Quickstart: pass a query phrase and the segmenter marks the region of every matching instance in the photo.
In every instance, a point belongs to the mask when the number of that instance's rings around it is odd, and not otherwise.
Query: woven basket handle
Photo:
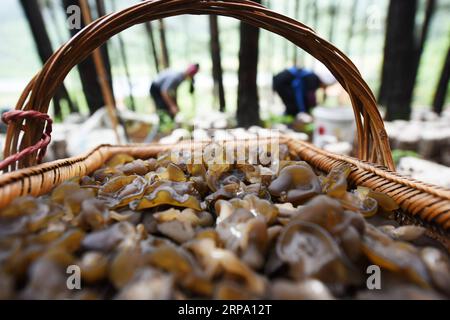
[[[358,155],[360,159],[383,165],[389,168],[394,169],[389,143],[382,118],[377,108],[375,97],[357,69],[348,57],[330,43],[318,36],[312,29],[297,21],[272,11],[251,1],[243,0],[222,1],[218,0],[148,0],[118,12],[100,18],[87,26],[52,55],[43,68],[29,83],[22,94],[16,106],[16,110],[33,110],[47,114],[50,102],[56,91],[72,68],[82,61],[114,35],[134,25],[158,19],[185,14],[213,14],[232,17],[247,23],[280,35],[306,51],[320,61],[327,67],[350,96],[355,116],[358,140]],[[45,130],[42,121],[20,118],[9,123],[5,144],[4,156],[7,157],[37,144]],[[35,151],[10,165],[9,169],[13,170],[34,165],[38,162],[39,154]]]

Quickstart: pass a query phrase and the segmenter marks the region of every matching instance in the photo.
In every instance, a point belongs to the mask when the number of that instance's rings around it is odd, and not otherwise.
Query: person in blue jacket
[[[317,105],[316,92],[319,88],[325,88],[329,85],[335,82],[335,80],[330,73],[323,72],[318,74],[315,72],[305,68],[292,67],[282,71],[273,77],[273,89],[281,98],[286,108],[285,115],[296,116],[299,112],[310,113],[311,109]]]

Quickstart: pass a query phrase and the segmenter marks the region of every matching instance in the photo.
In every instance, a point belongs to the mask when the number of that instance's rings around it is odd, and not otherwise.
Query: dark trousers
[[[292,84],[294,77],[288,70],[286,70],[278,74],[273,77],[273,90],[278,93],[284,104],[286,108],[285,115],[290,115],[295,117],[298,112],[298,110],[295,93]]]
[[[167,104],[164,100],[161,93],[161,90],[158,85],[152,84],[150,89],[150,93],[153,99],[156,106],[157,110],[165,112],[173,118],[173,117],[169,110],[169,106]]]

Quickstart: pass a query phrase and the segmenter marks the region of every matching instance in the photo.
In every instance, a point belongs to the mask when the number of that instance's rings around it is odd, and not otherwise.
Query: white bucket
[[[321,148],[330,141],[330,139],[337,141],[344,141],[353,144],[355,129],[355,125],[353,109],[350,107],[317,107],[313,109],[314,125],[313,144]]]

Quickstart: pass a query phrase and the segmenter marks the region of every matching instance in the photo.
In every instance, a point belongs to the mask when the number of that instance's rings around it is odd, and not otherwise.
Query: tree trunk
[[[159,60],[158,55],[156,44],[153,32],[153,27],[150,21],[144,24],[146,30],[149,37],[150,50],[151,50],[154,62],[155,69],[158,74],[160,70],[160,64]]]
[[[283,58],[286,62],[290,61],[289,56],[290,41],[283,41],[283,53],[284,57]],[[289,15],[289,5],[290,1],[284,1],[284,5],[283,12],[284,15]]]
[[[240,27],[240,45],[239,56],[238,87],[237,116],[237,122],[240,127],[247,127],[260,124],[259,109],[259,103],[257,83],[257,73],[259,49],[258,45],[259,35],[259,29],[246,23],[241,22]],[[256,2],[260,3],[260,0],[257,0]]]
[[[427,4],[426,5],[424,21],[422,26],[419,43],[417,51],[417,57],[416,55],[417,62],[417,66],[418,66],[421,54],[425,45],[425,44],[429,30],[431,23],[432,18],[434,14],[436,5],[436,0],[427,0]]]
[[[401,119],[409,119],[411,112],[411,107],[415,84],[421,58],[436,5],[436,0],[427,0],[425,11],[425,15],[418,41],[417,42],[414,30],[417,5],[417,1],[391,1],[389,6],[388,23],[388,33],[390,26],[390,20],[393,25],[392,28],[400,29],[392,31],[397,35],[390,40],[398,42],[392,44],[394,48],[391,51],[391,60],[388,65],[396,64],[401,66],[401,70],[385,70],[383,63],[383,74],[380,92],[380,102],[385,104],[388,110],[386,117],[388,120]],[[405,29],[405,25],[399,25],[399,20],[407,24],[409,29]],[[386,53],[388,37],[386,39],[385,55]],[[391,89],[394,85],[395,90]],[[398,80],[399,84],[394,82]]]
[[[265,69],[268,70],[273,71],[274,53],[275,49],[274,42],[274,38],[273,34],[269,33],[266,33],[267,45],[266,57],[265,62],[266,60]],[[266,1],[262,3],[268,8],[271,9],[271,4],[270,0],[266,0]],[[273,91],[271,94],[272,98],[273,96]]]
[[[220,110],[222,112],[226,111],[225,110],[225,96],[223,82],[223,73],[221,61],[221,50],[219,33],[218,24],[218,19],[216,15],[209,15],[210,25],[210,44],[212,64],[212,72],[214,83],[214,94],[217,100],[218,97]]]
[[[330,22],[329,37],[328,41],[332,43],[334,39],[334,32],[336,28],[335,24],[336,22],[336,18],[338,10],[338,4],[336,3],[332,3],[329,8]]]
[[[148,35],[149,39],[149,44],[153,59],[156,72],[157,73],[159,73],[160,69],[160,64],[158,56],[157,48],[155,39],[153,31],[153,27],[152,22],[148,21],[144,23],[144,26]],[[144,1],[146,0],[141,0]]]
[[[82,86],[87,102],[89,110],[91,114],[101,108],[105,106],[105,102],[101,93],[102,92],[99,81],[99,78],[91,55],[85,59],[85,60],[78,64],[78,69]],[[109,79],[108,80],[112,91],[112,86],[110,65],[108,56],[104,45],[102,48],[102,55],[107,71]],[[80,0],[62,0],[63,5],[64,9],[72,5],[80,7]],[[70,32],[72,36],[76,35],[79,30],[75,29],[71,29]],[[83,28],[85,26],[81,18],[81,27]],[[65,9],[66,15],[67,13]]]
[[[319,22],[319,12],[317,0],[310,0],[311,10],[311,18],[312,28],[317,32],[318,32]],[[313,58],[312,63],[313,67],[316,66],[317,62],[317,59]]]
[[[354,26],[356,22],[356,14],[358,6],[358,0],[353,0],[351,5],[350,18],[350,22],[347,31],[347,39],[345,48],[345,52],[348,56],[349,55],[351,51],[351,45],[354,33]]]
[[[48,9],[50,16],[50,18],[54,24],[53,25],[53,29],[56,35],[59,44],[63,44],[65,42],[65,38],[63,35],[62,31],[58,26],[58,22],[57,13],[60,8],[55,7],[55,5],[54,1],[50,0],[45,0],[43,3],[46,8]]]
[[[414,84],[415,73],[416,51],[417,48],[414,39],[414,30],[417,5],[417,0],[391,0],[389,6],[387,21],[383,68],[382,73],[382,81],[379,96],[379,102],[387,107],[386,119],[390,121],[397,119],[409,119],[411,111],[412,91]]]
[[[37,0],[20,0],[20,2],[28,21],[33,38],[37,47],[38,54],[42,62],[45,63],[50,58],[53,53],[53,51],[50,39],[46,29],[42,14]],[[57,91],[53,100],[55,116],[59,118],[62,118],[61,103],[65,99],[71,112],[75,112],[77,108],[73,103],[63,83]]]
[[[370,37],[369,28],[368,24],[369,16],[367,10],[364,14],[363,19],[361,19],[360,24],[360,36],[361,42],[359,48],[359,55],[361,59],[360,67],[362,71],[365,67],[365,65],[367,60],[366,47],[368,41]]]
[[[119,51],[122,59],[129,92],[128,99],[129,97],[129,105],[130,109],[134,111],[136,110],[136,106],[133,94],[133,87],[131,79],[131,74],[128,65],[128,60],[126,51],[125,44],[121,35],[119,34],[117,35],[119,46]],[[97,6],[97,8],[101,8],[103,10],[97,9],[99,10],[99,14],[105,15],[104,2],[104,0],[96,0]],[[115,3],[113,0],[111,3],[112,9],[115,13],[116,10]]]
[[[319,16],[317,0],[312,0],[312,15],[313,27],[316,32],[318,29]]]
[[[445,61],[442,70],[436,91],[434,95],[433,104],[433,110],[440,115],[443,110],[444,105],[447,94],[450,77],[450,48],[449,46],[447,53]]]
[[[434,15],[436,4],[436,0],[427,0],[424,19],[420,33],[418,44],[416,45],[416,49],[414,65],[414,70],[413,83],[411,89],[411,95],[413,94],[414,86],[420,64],[421,57],[426,41],[429,31],[433,15]]]
[[[298,62],[298,53],[299,49],[294,43],[293,48],[293,58],[292,63],[293,61],[293,66],[297,66]],[[295,2],[294,13],[294,18],[297,20],[299,20],[300,2],[300,0],[296,0]],[[304,22],[303,20],[302,22]]]
[[[165,25],[163,19],[159,19],[159,24],[160,40],[162,55],[162,59],[163,67],[165,68],[169,68],[170,66],[170,60],[169,56],[167,43],[166,38],[166,34]]]
[[[106,71],[108,79],[108,85],[110,86],[112,93],[113,91],[113,86],[111,64],[109,57],[108,50],[106,42],[104,45],[100,47],[101,53],[101,54]],[[97,18],[99,18],[102,16],[106,15],[105,5],[103,0],[96,0]],[[115,103],[115,98],[113,93],[114,105]]]

